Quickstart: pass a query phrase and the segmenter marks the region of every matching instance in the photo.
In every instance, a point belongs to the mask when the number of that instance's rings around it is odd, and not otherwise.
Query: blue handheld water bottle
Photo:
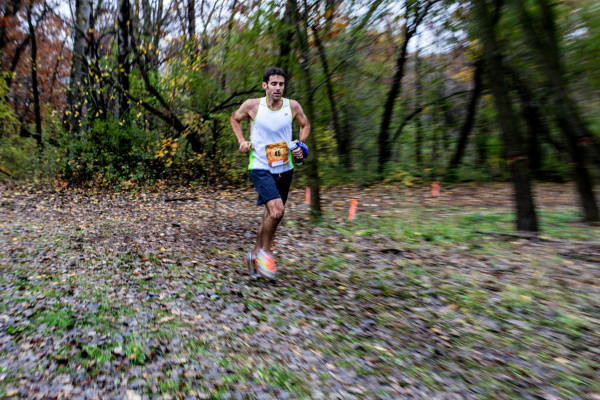
[[[298,148],[302,148],[304,158],[307,158],[308,154],[308,147],[302,142],[291,141],[287,143],[287,144],[289,151],[293,151],[297,149]],[[303,159],[298,159],[294,156],[294,163],[297,165],[303,165]]]

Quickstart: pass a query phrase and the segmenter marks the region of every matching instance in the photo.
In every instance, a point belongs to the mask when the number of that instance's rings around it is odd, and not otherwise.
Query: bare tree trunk
[[[506,149],[507,160],[512,174],[517,213],[517,229],[521,231],[537,232],[538,228],[536,212],[532,194],[529,173],[527,163],[527,157],[521,149],[521,136],[517,126],[514,112],[507,88],[503,63],[503,58],[496,37],[494,20],[488,9],[489,7],[486,0],[473,0],[475,16],[483,46],[483,55],[497,111],[498,122],[502,130]],[[498,0],[495,7],[499,8]]]
[[[433,143],[432,146],[432,150],[431,165],[433,170],[436,171],[438,168],[440,157],[440,151],[439,151],[441,139],[439,134],[438,133],[438,129],[433,129],[432,135],[432,139]]]
[[[293,8],[292,1],[287,1],[286,4],[281,27],[278,31],[277,37],[279,44],[279,52],[277,64],[279,68],[283,69],[286,73],[287,77],[284,92],[284,96],[288,96],[293,90],[291,83],[292,72],[291,65],[292,47],[291,47],[294,36],[294,18],[292,14],[296,12]]]
[[[476,135],[475,140],[475,147],[477,156],[476,159],[476,164],[479,168],[483,168],[486,172],[489,171],[488,160],[488,146],[489,132],[486,130],[479,130]]]
[[[63,57],[64,47],[67,38],[65,37],[62,42],[58,57],[56,57],[56,61],[54,66],[53,71],[52,77],[50,81],[50,92],[48,97],[52,99],[55,88],[55,84],[58,76],[60,63]]]
[[[576,182],[580,200],[584,220],[587,222],[596,222],[600,221],[600,214],[593,190],[593,183],[588,170],[584,162],[584,147],[588,144],[582,144],[580,139],[578,139],[573,135],[569,135],[566,139],[570,153],[573,176]],[[561,129],[564,132],[568,131],[570,127],[568,122],[565,121],[566,118],[559,118],[558,122]]]
[[[118,80],[120,88],[118,98],[118,118],[123,120],[129,110],[129,102],[126,93],[129,92],[130,84],[129,85],[130,65],[129,57],[130,49],[130,37],[131,15],[131,9],[130,0],[119,0],[118,9],[118,54],[117,58],[118,70]]]
[[[420,114],[415,117],[415,157],[417,165],[420,169],[423,163],[422,154],[423,134],[421,114]],[[420,108],[422,101],[422,90],[421,73],[420,50],[417,46],[415,57],[415,109]]]
[[[475,68],[473,80],[473,91],[467,107],[467,112],[459,137],[459,141],[455,152],[449,164],[447,177],[450,181],[456,179],[456,171],[460,163],[466,149],[468,141],[475,119],[478,101],[482,90],[482,77],[483,61],[478,59],[475,63]]]
[[[141,9],[143,16],[143,20],[139,20],[139,5],[138,0],[134,0],[136,8],[132,17],[136,22],[135,27],[141,26],[141,31],[137,36],[139,39],[139,44],[145,51],[142,56],[145,67],[149,74],[153,75],[158,72],[159,62],[158,52],[159,44],[163,28],[163,0],[157,0],[154,8],[148,0],[141,0]],[[136,40],[134,33],[136,28],[129,28],[130,45],[129,43],[130,55]],[[130,66],[136,61],[132,60]]]
[[[195,0],[188,0],[187,16],[188,22],[188,36],[190,41],[194,41],[195,40],[196,32],[196,17],[195,4]]]
[[[143,31],[140,40],[142,47],[149,50],[143,55],[145,67],[150,75],[158,74],[159,62],[158,51],[160,38],[163,27],[162,15],[163,13],[163,0],[156,1],[156,6],[152,7],[149,0],[142,0],[141,4],[143,16]],[[157,118],[153,118],[153,114],[145,114],[143,117],[150,130],[155,130]],[[133,32],[132,34],[131,47],[135,42]]]
[[[22,0],[5,0],[0,3],[0,15],[4,17],[4,19],[8,19],[12,18],[16,16],[20,10],[22,5]],[[0,52],[2,52],[7,44],[8,43],[6,34],[8,25],[9,24],[3,23],[0,26]]]
[[[406,60],[408,43],[414,32],[405,25],[404,30],[404,37],[405,39],[397,58],[395,70],[391,88],[390,88],[384,108],[380,130],[378,138],[378,148],[379,152],[378,165],[378,172],[382,174],[385,164],[391,159],[391,144],[389,138],[390,136],[389,131],[395,103],[397,97],[401,86],[402,79],[404,75],[404,68]]]
[[[457,126],[452,110],[451,105],[446,101],[440,103],[440,108],[443,115],[444,125],[445,123],[444,129],[441,130],[441,137],[442,157],[449,153],[450,143],[450,132]],[[446,160],[442,161],[442,165],[445,164]]]
[[[223,61],[227,62],[231,45],[231,33],[233,29],[238,2],[234,0],[231,6],[231,14],[229,18],[227,29],[227,35],[225,39],[225,44],[223,52]],[[226,90],[227,86],[227,69],[224,69],[220,74],[220,83],[222,89]],[[284,92],[287,88],[287,84],[284,90]]]
[[[388,93],[384,107],[378,140],[379,159],[378,160],[378,172],[382,173],[385,165],[391,158],[391,154],[390,128],[396,99],[399,93],[404,75],[404,69],[407,57],[408,43],[416,33],[419,26],[435,1],[436,0],[417,0],[413,2],[406,2],[406,22],[403,29],[403,33],[404,41],[398,54],[392,84]]]
[[[305,0],[302,16],[298,15],[298,9],[296,0],[289,0],[290,6],[292,7],[296,34],[300,49],[300,64],[302,77],[303,107],[310,122],[314,122],[314,103],[312,81],[312,76],[310,68],[310,62],[311,58],[308,37],[308,8]],[[306,164],[305,169],[307,172],[311,193],[311,218],[313,221],[321,219],[322,215],[320,192],[320,181],[318,171],[318,149],[316,143],[314,131],[308,138],[308,146],[312,149],[311,154],[311,158]]]
[[[27,19],[29,31],[31,54],[31,68],[32,86],[34,105],[34,109],[36,132],[34,137],[37,142],[38,148],[41,152],[44,147],[42,139],[42,133],[40,104],[37,74],[37,45],[35,31],[32,20],[32,15],[33,1],[29,0],[27,11]]]
[[[522,111],[528,127],[527,151],[529,162],[529,168],[534,178],[542,178],[542,160],[543,154],[540,141],[538,131],[541,128],[539,124],[540,120],[537,114],[537,109],[532,107],[529,105],[522,103],[521,105]]]
[[[345,166],[349,172],[351,168],[350,152],[351,147],[349,131],[343,129],[340,122],[340,115],[335,97],[335,92],[331,70],[325,48],[320,38],[317,26],[313,24],[312,28],[314,40],[317,47],[322,68],[331,112],[334,134],[337,144],[338,155],[340,159],[341,164]],[[336,5],[334,0],[326,0],[326,20],[324,32],[325,36],[329,35],[330,30],[333,25],[333,19]]]
[[[329,71],[337,70],[340,76],[345,76],[355,69],[352,61],[358,52],[358,46],[360,42],[361,35],[372,20],[376,12],[384,3],[373,1],[370,5],[368,9],[361,19],[350,32],[349,38],[345,52],[348,56]],[[336,104],[338,116],[338,125],[341,125],[340,129],[342,140],[338,140],[338,150],[342,149],[341,158],[341,162],[349,172],[352,168],[352,160],[351,156],[353,144],[353,135],[354,127],[353,122],[355,114],[355,104],[347,104],[342,102]],[[336,0],[326,0],[326,15],[329,15],[326,22],[326,26],[329,33],[334,21],[334,9]]]
[[[337,143],[338,153],[341,163],[349,169],[350,169],[349,163],[350,159],[349,155],[350,143],[350,139],[347,133],[341,129],[339,114],[334,96],[333,78],[330,70],[329,65],[323,44],[321,43],[317,29],[313,25],[313,35],[318,51],[323,71],[327,94],[331,111],[334,134]]]
[[[158,0],[156,10],[152,24],[153,28],[151,30],[153,37],[153,48],[158,50],[163,29],[162,23],[163,17],[163,9],[164,5],[163,0]],[[155,66],[156,70],[158,67],[158,54],[155,52],[151,61],[150,65]]]
[[[153,12],[149,0],[142,0],[141,3],[142,20],[139,20],[139,2],[135,0],[134,4],[136,8],[133,17],[136,21],[136,27],[141,25],[141,31],[138,36],[143,48],[148,50],[145,56],[145,62],[149,67],[154,64],[152,60],[155,53],[154,49],[150,49],[150,47],[153,43],[153,37],[152,33],[156,24],[153,21]],[[134,31],[132,28],[132,36]]]
[[[11,74],[7,74],[5,78],[8,89],[12,85],[12,81],[15,71],[20,59],[22,53],[25,49],[27,45],[30,41],[29,35],[19,43],[15,49],[14,54],[11,61],[10,70]]]
[[[537,58],[540,64],[552,91],[554,107],[559,126],[566,141],[571,157],[574,177],[576,181],[585,222],[600,222],[600,215],[593,191],[593,183],[585,164],[586,153],[594,162],[600,171],[600,155],[594,138],[583,122],[574,102],[568,93],[567,84],[564,77],[554,23],[554,16],[547,0],[537,0],[540,10],[540,17],[538,21],[534,20],[526,9],[523,3],[517,0],[513,0],[512,3],[519,13],[521,24],[526,34],[533,53]],[[541,25],[537,33],[536,28],[537,24]]]
[[[75,19],[73,39],[72,61],[69,88],[67,96],[68,106],[65,113],[66,115],[65,120],[68,130],[72,133],[78,131],[82,128],[83,108],[83,102],[84,90],[83,85],[84,76],[87,77],[87,73],[84,73],[84,58],[87,51],[86,36],[89,28],[89,24],[91,13],[91,0],[75,0]]]
[[[542,117],[542,111],[539,105],[535,102],[534,97],[531,91],[527,86],[518,76],[514,70],[511,74],[511,79],[520,100],[522,113],[528,128],[529,137],[528,142],[529,166],[532,173],[536,178],[543,178],[541,169],[543,156],[540,139],[544,139],[549,140],[561,155],[563,152],[555,141],[551,139],[549,128]]]

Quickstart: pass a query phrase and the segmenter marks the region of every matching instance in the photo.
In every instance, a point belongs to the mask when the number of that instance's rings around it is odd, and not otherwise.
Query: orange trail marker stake
[[[439,182],[432,182],[432,186],[431,197],[438,197],[440,193],[439,186]]]
[[[310,204],[310,187],[306,187],[305,202],[306,204]]]
[[[353,221],[354,218],[356,213],[357,205],[357,200],[352,198],[350,208],[349,210],[348,221]]]

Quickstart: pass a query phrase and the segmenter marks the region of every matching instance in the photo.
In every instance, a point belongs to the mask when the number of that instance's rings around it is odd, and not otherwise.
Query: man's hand
[[[304,157],[303,151],[301,147],[299,147],[292,151],[292,155],[297,159],[303,159]]]
[[[252,148],[252,143],[248,141],[242,141],[241,143],[240,141],[239,151],[245,153],[251,150]]]

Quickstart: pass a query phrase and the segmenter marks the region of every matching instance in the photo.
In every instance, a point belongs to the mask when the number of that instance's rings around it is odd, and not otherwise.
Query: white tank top
[[[293,158],[287,147],[287,142],[292,141],[292,120],[293,118],[289,99],[282,98],[283,104],[280,110],[274,111],[267,107],[266,97],[260,99],[259,106],[254,120],[252,123],[250,140],[253,146],[250,156],[250,160],[248,169],[263,169],[275,174],[284,172],[293,168]]]

